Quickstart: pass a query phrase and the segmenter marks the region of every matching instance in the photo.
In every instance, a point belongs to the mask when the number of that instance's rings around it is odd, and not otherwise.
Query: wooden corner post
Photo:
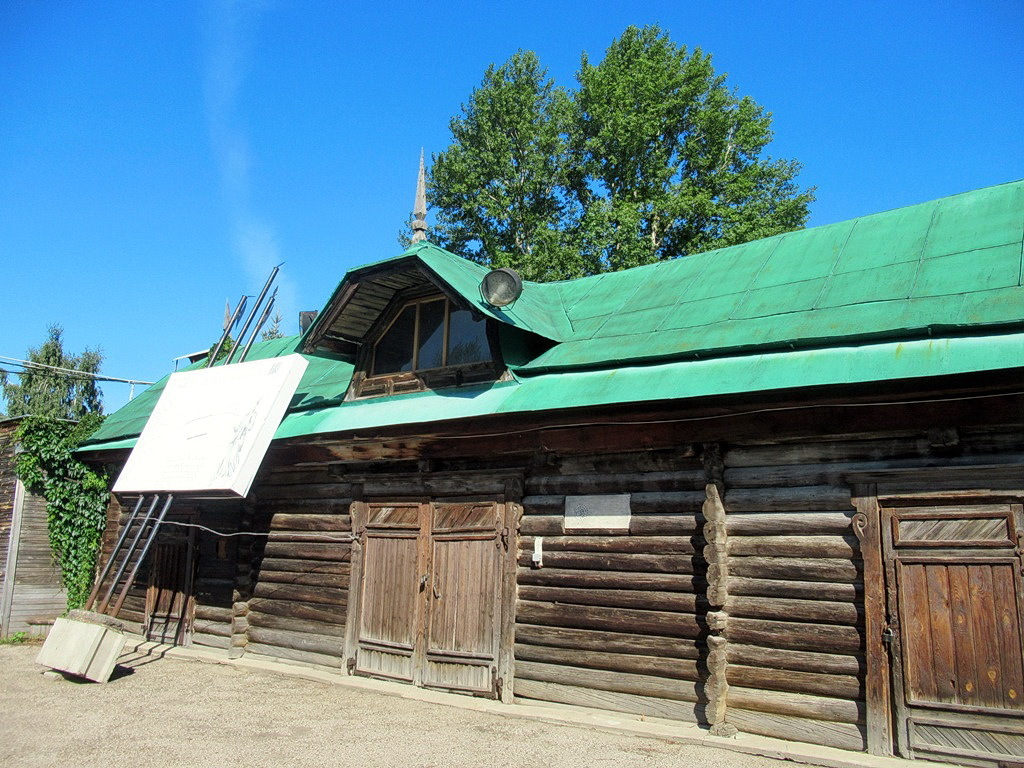
[[[724,609],[728,598],[728,564],[726,516],[722,495],[724,488],[724,465],[719,444],[705,444],[702,453],[706,479],[706,496],[702,509],[705,522],[703,529],[705,541],[704,556],[707,563],[708,643],[706,694],[707,700],[706,717],[713,735],[731,737],[737,733],[736,727],[727,721],[728,684],[727,680],[728,652],[727,630],[729,615]]]

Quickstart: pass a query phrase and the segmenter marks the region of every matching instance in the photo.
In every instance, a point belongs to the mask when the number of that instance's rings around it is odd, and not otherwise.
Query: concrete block
[[[95,623],[69,618],[57,618],[36,660],[41,665],[70,674],[97,682],[104,683],[108,681],[127,641],[123,632],[116,628],[99,623]]]

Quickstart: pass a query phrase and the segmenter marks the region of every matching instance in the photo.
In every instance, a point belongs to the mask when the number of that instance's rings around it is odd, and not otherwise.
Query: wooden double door
[[[505,519],[505,504],[483,499],[440,499],[428,501],[371,502],[362,504],[354,522],[361,551],[358,572],[359,585],[355,615],[350,617],[350,668],[358,674],[398,680],[424,686],[493,697],[500,697],[511,618],[503,600],[509,556],[509,531]]]
[[[999,502],[950,504],[882,506],[882,543],[886,568],[888,625],[884,632],[892,667],[892,699],[897,752],[905,756],[932,758],[967,765],[1024,765],[1024,650],[1021,540],[1024,529],[1020,504]]]

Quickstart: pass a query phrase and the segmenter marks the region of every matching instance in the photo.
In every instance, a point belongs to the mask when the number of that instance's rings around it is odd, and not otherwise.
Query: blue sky
[[[279,299],[287,333],[296,332],[298,310],[320,308],[347,268],[398,253],[397,233],[412,207],[418,154],[442,151],[449,143],[448,123],[492,62],[500,64],[518,49],[534,49],[559,84],[572,86],[582,50],[596,60],[626,26],[659,23],[679,43],[709,51],[732,87],[773,111],[776,138],[768,154],[802,161],[802,185],[818,187],[810,224],[820,225],[1024,177],[1024,1],[874,3],[697,1],[436,3],[264,2],[175,2],[145,3],[6,0],[0,6],[0,266],[3,312],[0,355],[19,357],[43,340],[49,323],[63,325],[68,350],[101,347],[108,375],[153,380],[171,370],[173,357],[209,346],[219,335],[225,299],[258,292],[272,265],[283,261]],[[108,411],[127,401],[126,385],[105,384]]]

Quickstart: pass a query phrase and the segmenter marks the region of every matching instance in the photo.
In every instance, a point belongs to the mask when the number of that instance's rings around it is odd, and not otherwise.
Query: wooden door
[[[431,504],[430,557],[429,585],[425,592],[427,606],[423,673],[422,682],[427,686],[495,696],[500,637],[501,595],[501,568],[505,542],[501,536],[496,503],[461,502]]]
[[[446,501],[429,502],[369,503],[366,508],[364,529],[360,533],[363,545],[354,665],[355,673],[410,682],[422,686],[493,696],[499,694],[497,673],[502,623],[501,596],[503,559],[508,550],[507,532],[502,519],[503,505],[490,501]]]
[[[422,504],[417,503],[368,505],[362,540],[362,579],[360,599],[358,642],[354,670],[359,673],[411,682],[415,682],[417,667],[416,656],[426,578],[420,579],[425,567],[420,549]]]
[[[1019,504],[992,504],[892,507],[883,509],[883,543],[886,557],[896,740],[898,750],[903,756],[953,760],[969,766],[1024,762],[1024,651],[1022,625],[1021,553],[1018,547],[1021,516]]]
[[[186,645],[190,643],[194,603],[191,593],[193,566],[191,541],[177,541],[156,543],[150,554],[149,582],[146,594],[145,635],[151,641],[176,645]]]

